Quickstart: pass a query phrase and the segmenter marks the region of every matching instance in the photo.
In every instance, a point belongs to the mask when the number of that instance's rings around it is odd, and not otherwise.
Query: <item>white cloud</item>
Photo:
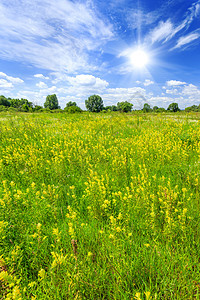
[[[144,86],[148,86],[154,84],[154,81],[152,81],[148,79],[146,79],[144,83]]]
[[[171,98],[172,101],[170,102],[175,102],[179,103],[181,108],[184,108],[190,106],[194,104],[198,105],[200,101],[200,89],[196,86],[192,84],[188,84],[184,83],[181,85],[176,85],[177,88],[173,89],[166,89],[166,94],[170,94],[173,97],[177,97],[175,98]]]
[[[185,85],[186,83],[187,82],[183,82],[175,80],[171,80],[166,82],[167,86],[176,86]],[[164,86],[163,88],[165,88]]]
[[[102,95],[105,105],[116,105],[118,101],[119,102],[124,101],[128,101],[132,103],[133,105],[133,109],[139,109],[143,107],[144,103],[148,102],[147,101],[148,95],[146,94],[146,90],[140,87],[133,87],[131,88],[111,88],[107,89],[105,93]]]
[[[47,86],[44,82],[40,81],[40,82],[36,84],[36,86],[42,89],[45,88],[47,88]]]
[[[150,40],[152,44],[156,42],[164,41],[162,42],[164,43],[168,41],[174,37],[178,33],[183,30],[187,30],[191,24],[194,20],[194,19],[198,17],[200,13],[200,1],[198,0],[190,6],[186,14],[184,19],[178,24],[173,23],[170,18],[166,21],[160,21],[158,25],[152,30],[149,33],[146,37],[146,41]],[[189,43],[194,40],[198,39],[198,29],[197,32],[195,32],[191,33],[186,36],[184,36],[180,37],[176,45],[176,46],[171,49],[172,50],[176,48],[179,48],[184,45]]]
[[[76,85],[80,86],[91,87],[99,89],[105,89],[109,84],[108,82],[99,78],[95,77],[92,75],[78,75],[75,77],[68,77],[68,81],[69,81],[71,85]]]
[[[198,87],[192,84],[188,84],[190,85],[184,87],[182,91],[182,93],[185,97],[186,96],[190,98],[193,98],[198,97],[198,101],[199,100],[200,94],[200,89],[198,89]]]
[[[178,94],[178,90],[176,89],[174,89],[170,90],[166,89],[166,94],[178,95],[176,94]]]
[[[151,31],[148,37],[151,41],[153,43],[158,42],[162,40],[166,40],[171,34],[173,31],[173,26],[170,20],[168,20],[165,22],[161,21],[158,26]]]
[[[51,87],[44,88],[40,90],[40,92],[42,95],[46,95],[46,96],[50,94],[56,93],[58,90],[59,89],[55,86],[51,86]]]
[[[143,93],[141,94],[145,94],[146,93],[145,89],[144,89],[140,87],[134,87],[130,88],[111,88],[107,89],[108,94],[109,93],[113,93],[116,94],[121,95],[125,94],[131,96],[138,92]]]
[[[151,97],[149,100],[149,102],[153,108],[154,105],[158,105],[156,106],[161,107],[167,108],[170,103],[174,102],[174,98],[170,97],[165,97],[167,96],[163,97],[161,96],[157,96],[155,97]]]
[[[194,10],[194,14],[196,18],[200,13],[200,2],[196,4]]]
[[[126,11],[127,15],[127,21],[130,28],[135,29],[139,29],[137,28],[141,26],[141,23],[144,27],[145,25],[149,26],[149,25],[154,23],[159,17],[158,11],[146,12],[147,11],[138,10],[137,8],[133,8],[133,9]]]
[[[177,43],[172,49],[180,48],[181,47],[190,43],[195,40],[196,40],[200,37],[200,33],[198,32],[193,32],[195,33],[191,33],[185,36],[183,36],[179,38]]]
[[[198,17],[200,13],[200,1],[198,0],[197,1],[193,3],[191,7],[189,8],[189,12],[188,21],[189,19],[191,23],[192,22],[194,18]]]
[[[92,63],[89,62],[88,51],[97,49],[107,41],[113,38],[112,26],[109,22],[105,20],[101,14],[96,12],[90,1],[86,1],[82,3],[78,1],[75,2],[67,0],[42,0],[44,1],[37,0],[33,1],[29,0],[14,1],[10,0],[5,1],[3,0],[0,5],[0,25],[1,29],[0,38],[0,55],[10,60],[27,62],[37,67],[55,71],[64,71],[73,72],[80,69],[84,70],[93,68]]]
[[[35,74],[34,77],[42,79],[44,79],[48,80],[49,78],[50,77],[46,77],[42,74]]]
[[[8,75],[2,72],[0,72],[0,77],[4,77],[5,78],[9,81],[15,84],[19,83],[23,83],[24,81],[21,79],[17,77],[8,76]]]
[[[12,88],[13,86],[13,84],[12,83],[7,81],[8,80],[2,79],[0,79],[0,88]]]

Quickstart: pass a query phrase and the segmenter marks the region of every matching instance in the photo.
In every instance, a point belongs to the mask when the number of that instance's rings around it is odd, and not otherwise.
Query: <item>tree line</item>
[[[15,111],[30,112],[39,111],[37,112],[44,111],[52,111],[73,113],[82,112],[82,108],[78,107],[76,102],[69,101],[63,110],[60,108],[57,96],[54,94],[52,95],[48,95],[44,103],[44,107],[39,105],[35,105],[31,102],[26,99],[20,98],[22,99],[18,99],[6,98],[4,95],[0,96],[0,111]],[[85,102],[86,109],[90,112],[108,112],[110,111],[131,112],[133,108],[133,104],[127,101],[118,102],[117,105],[104,106],[102,98],[98,95],[93,95],[88,98]],[[161,107],[155,106],[153,108],[146,102],[141,110],[141,111],[146,113],[151,112],[165,112],[167,111],[172,112],[176,112],[181,111],[177,103],[172,103],[168,106],[167,110]],[[199,106],[195,105],[185,108],[185,112],[200,112],[200,103]]]

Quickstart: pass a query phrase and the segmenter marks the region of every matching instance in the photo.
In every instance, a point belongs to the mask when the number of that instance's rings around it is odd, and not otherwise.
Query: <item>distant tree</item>
[[[159,107],[158,106],[154,106],[153,109],[154,113],[155,112],[157,111]]]
[[[9,100],[10,102],[10,106],[18,109],[20,108],[20,100],[18,99],[11,99]]]
[[[117,109],[122,112],[130,112],[132,110],[133,104],[127,101],[123,101],[125,102],[118,102],[117,105]]]
[[[142,108],[143,112],[150,112],[152,110],[149,104],[147,103],[145,103],[143,109]]]
[[[198,112],[199,110],[199,108],[200,106],[194,105],[191,106],[192,111]]]
[[[44,107],[50,109],[50,110],[57,109],[59,108],[58,101],[56,94],[52,94],[54,95],[48,95],[46,98],[46,100],[44,104]]]
[[[27,99],[21,98],[20,103],[20,105],[21,109],[23,105],[25,105],[29,108],[27,109],[33,108],[33,106],[32,102],[28,101]]]
[[[187,107],[185,108],[185,112],[192,112],[190,111],[198,112],[199,110],[199,106],[195,105],[190,106],[192,107]]]
[[[167,110],[173,112],[175,112],[180,111],[180,110],[177,103],[172,103],[168,106]]]
[[[1,95],[0,98],[0,105],[9,107],[10,106],[10,102],[9,101],[5,96]]]
[[[64,108],[67,108],[71,106],[77,106],[77,103],[76,102],[68,101],[70,102],[66,103],[66,107]]]
[[[110,105],[112,106],[107,106],[104,108],[107,112],[109,110],[112,111],[117,111],[118,109],[116,105]]]
[[[29,110],[29,106],[27,104],[23,104],[21,108],[21,111],[26,112],[30,111]]]
[[[103,102],[102,98],[98,95],[93,95],[89,97],[88,100],[85,100],[85,105],[88,111],[93,112],[99,112],[103,110]]]
[[[23,111],[28,111],[31,107],[32,109],[33,105],[31,101],[30,103],[27,99],[22,98],[20,99],[9,99],[10,105],[11,107],[15,108],[20,111],[22,110]],[[28,110],[27,108],[28,106]]]
[[[111,107],[111,111],[117,111],[118,110],[116,105],[112,105]]]

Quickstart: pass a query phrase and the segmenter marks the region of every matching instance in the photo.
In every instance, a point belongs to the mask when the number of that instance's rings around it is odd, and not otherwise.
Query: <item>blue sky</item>
[[[76,101],[79,106],[84,108],[85,99],[94,94],[99,94],[102,98],[105,105],[115,104],[119,101],[131,101],[135,109],[142,108],[144,103],[167,108],[170,103],[177,102],[181,108],[200,103],[200,1],[180,0],[95,0],[79,1],[57,0],[0,0],[0,94],[15,98],[26,98],[36,104],[43,105],[47,95],[56,93],[62,109],[68,101]],[[138,56],[138,52],[143,55]]]

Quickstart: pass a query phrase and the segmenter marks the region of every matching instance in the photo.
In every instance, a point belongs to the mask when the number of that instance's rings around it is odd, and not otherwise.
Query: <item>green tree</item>
[[[57,109],[59,108],[58,101],[56,94],[52,94],[54,95],[48,95],[46,98],[46,100],[44,104],[44,107],[50,109],[50,110]]]
[[[127,101],[123,101],[125,102],[118,102],[117,105],[117,109],[122,112],[130,112],[132,110],[133,104]]]
[[[20,100],[18,99],[10,99],[10,103],[11,107],[13,107],[19,109],[20,107]]]
[[[85,105],[88,111],[93,112],[99,112],[103,110],[103,102],[102,98],[98,95],[93,95],[89,97],[88,100],[85,100]]]
[[[9,107],[10,106],[10,102],[9,101],[5,96],[1,95],[0,98],[0,105],[4,106],[8,106]]]
[[[66,103],[66,107],[64,108],[67,108],[73,106],[77,106],[77,103],[76,102],[68,101],[70,102]]]
[[[157,111],[159,107],[158,106],[154,106],[153,109],[154,113],[155,112]]]
[[[192,105],[191,107],[187,107],[185,108],[185,112],[192,112],[190,111],[198,112],[199,110],[198,106],[196,105]]]
[[[145,103],[143,109],[141,109],[145,112],[150,112],[152,110],[149,104],[147,103]]]
[[[25,103],[25,104],[22,105],[21,110],[21,111],[26,112],[30,111],[32,109],[28,106],[29,105]]]
[[[180,110],[177,103],[172,103],[168,106],[167,110],[173,112],[175,112],[180,111]]]
[[[32,108],[33,106],[32,102],[30,102],[26,99],[20,98],[22,99],[9,99],[10,105],[10,106],[15,108],[20,111],[22,110],[23,111],[27,110],[28,112],[29,108]],[[28,110],[27,108],[28,106]]]

